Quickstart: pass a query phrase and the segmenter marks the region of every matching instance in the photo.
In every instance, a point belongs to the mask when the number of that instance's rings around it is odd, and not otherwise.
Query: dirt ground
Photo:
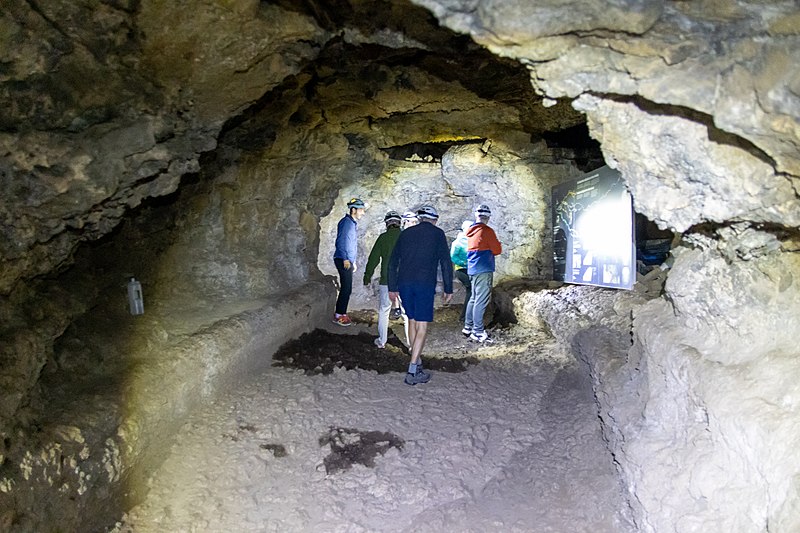
[[[628,533],[632,531],[621,485],[602,436],[590,380],[548,333],[518,326],[493,327],[494,344],[471,343],[461,333],[458,305],[437,309],[422,356],[434,379],[418,387],[405,386],[402,375],[408,362],[402,322],[393,322],[389,345],[381,351],[373,343],[376,334],[375,311],[350,312],[355,325],[345,328],[331,323],[283,346],[273,359],[274,367],[241,383],[191,417],[180,433],[160,469],[151,476],[147,500],[130,511],[113,531],[117,533],[160,533],[164,531],[333,532],[545,532]]]

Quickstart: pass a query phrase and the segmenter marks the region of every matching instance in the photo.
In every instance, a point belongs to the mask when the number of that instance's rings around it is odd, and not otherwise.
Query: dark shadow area
[[[260,445],[260,448],[265,450],[271,452],[275,458],[282,458],[288,455],[288,453],[284,445],[280,444],[270,444],[266,443]]]
[[[356,429],[331,427],[327,435],[319,437],[319,445],[323,447],[329,445],[331,449],[331,453],[323,459],[327,474],[332,474],[350,469],[353,464],[361,464],[371,468],[375,467],[375,459],[378,454],[383,455],[391,448],[403,449],[404,441],[393,433],[374,431],[361,431]]]
[[[258,431],[257,427],[251,424],[239,424],[237,428],[236,432],[228,433],[223,434],[223,437],[227,438],[234,442],[238,442],[249,434],[254,434]],[[282,458],[287,456],[288,452],[283,444],[271,443],[263,443],[258,445],[260,449],[268,451],[276,458]]]
[[[452,146],[472,144],[481,144],[485,142],[485,138],[472,141],[458,141],[434,143],[414,143],[398,146],[394,146],[381,149],[392,159],[397,160],[402,160],[420,163],[441,163],[442,157]]]
[[[577,167],[583,172],[590,172],[605,165],[600,143],[591,137],[586,122],[559,130],[544,131],[542,138],[550,149],[557,155],[565,159],[573,159]]]
[[[670,230],[662,230],[656,224],[640,213],[635,213],[634,223],[635,225],[635,236],[637,267],[637,271],[641,274],[646,274],[656,267],[662,264],[668,259],[672,245],[676,235]]]
[[[310,332],[283,345],[273,357],[273,366],[301,369],[308,375],[331,374],[335,368],[372,370],[382,374],[393,372],[406,372],[410,356],[408,350],[398,338],[390,332],[386,348],[380,349],[375,346],[373,334],[361,333],[354,335],[338,335],[319,329]],[[456,358],[446,357],[442,358],[424,357],[425,367],[431,370],[455,373],[466,371],[469,366],[479,363],[476,357]]]

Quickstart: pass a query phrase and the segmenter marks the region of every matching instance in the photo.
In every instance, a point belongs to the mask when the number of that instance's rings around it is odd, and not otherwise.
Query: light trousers
[[[493,280],[493,272],[486,272],[470,276],[471,288],[471,297],[466,308],[465,323],[465,328],[469,329],[476,334],[481,334],[484,330],[484,315],[490,299]]]
[[[385,346],[388,338],[388,328],[392,303],[389,297],[388,285],[379,285],[378,329],[379,342]],[[407,346],[408,344],[408,320],[400,302],[400,307],[404,323],[404,328]]]

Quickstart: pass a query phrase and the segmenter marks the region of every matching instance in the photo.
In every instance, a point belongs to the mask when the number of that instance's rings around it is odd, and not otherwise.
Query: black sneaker
[[[462,335],[463,335],[466,337],[470,337],[472,332],[471,328],[464,327],[461,331]]]
[[[407,373],[404,380],[405,384],[410,385],[423,384],[429,382],[431,378],[431,374],[419,368],[415,374]]]

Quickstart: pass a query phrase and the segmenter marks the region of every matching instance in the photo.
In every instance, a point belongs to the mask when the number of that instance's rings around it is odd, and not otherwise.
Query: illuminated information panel
[[[592,285],[615,288],[631,289],[635,278],[635,245],[632,200],[619,172],[606,165],[579,178],[553,187],[554,279],[568,283]]]

